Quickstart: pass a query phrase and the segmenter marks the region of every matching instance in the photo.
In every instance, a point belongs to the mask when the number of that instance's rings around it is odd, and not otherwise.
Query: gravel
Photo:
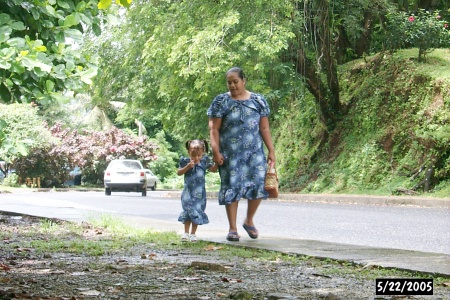
[[[0,250],[0,299],[198,299],[367,299],[404,299],[406,297],[384,296],[375,297],[375,280],[367,275],[371,272],[359,266],[350,267],[333,262],[321,261],[311,258],[266,260],[256,257],[241,257],[221,254],[221,245],[199,242],[202,247],[197,247],[179,242],[162,248],[160,244],[147,244],[141,243],[98,256],[70,253],[61,247],[61,251],[47,253],[38,251],[31,246],[32,240],[46,240],[54,233],[50,230],[46,235],[36,228],[43,227],[42,219],[26,216],[13,216],[0,213],[0,224],[2,243]],[[406,299],[449,299],[450,292],[449,283],[435,284],[433,296],[415,296]],[[109,236],[107,231],[84,223],[83,239],[100,240]],[[68,241],[76,237],[69,234],[60,236]],[[352,272],[344,271],[353,268]]]

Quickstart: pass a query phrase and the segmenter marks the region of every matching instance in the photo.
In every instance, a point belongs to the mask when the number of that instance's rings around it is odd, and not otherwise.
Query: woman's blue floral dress
[[[205,213],[206,205],[206,199],[205,178],[206,172],[213,164],[211,160],[208,156],[204,155],[201,159],[199,163],[194,166],[194,167],[184,174],[184,188],[181,197],[181,201],[183,210],[180,214],[178,220],[184,224],[186,221],[190,221],[195,224],[201,225],[209,223],[209,219]],[[180,157],[179,168],[185,167],[190,161],[190,157]]]
[[[263,140],[259,130],[260,118],[270,114],[270,110],[267,102],[264,97],[253,92],[248,100],[233,100],[228,93],[224,93],[215,97],[206,114],[211,118],[222,118],[222,124],[220,130],[220,152],[225,158],[223,165],[219,167],[219,171],[221,179],[221,187],[219,193],[219,204],[223,205],[238,201],[242,198],[251,200],[256,199],[267,199],[268,195],[264,188],[264,182],[266,171],[266,157],[264,151]]]

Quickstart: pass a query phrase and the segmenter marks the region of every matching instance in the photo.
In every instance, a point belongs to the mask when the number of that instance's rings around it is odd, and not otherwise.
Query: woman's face
[[[245,92],[245,80],[241,79],[238,72],[229,72],[227,75],[226,79],[227,83],[227,87],[232,97],[235,97]]]

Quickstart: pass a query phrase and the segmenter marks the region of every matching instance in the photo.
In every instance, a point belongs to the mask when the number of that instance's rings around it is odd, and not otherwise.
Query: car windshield
[[[141,169],[141,165],[138,162],[134,161],[114,161],[110,163],[110,168],[119,168],[136,169]]]

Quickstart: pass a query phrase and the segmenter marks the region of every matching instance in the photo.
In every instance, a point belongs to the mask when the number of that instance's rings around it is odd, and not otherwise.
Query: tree
[[[55,0],[43,1],[3,0],[0,12],[0,103],[33,103],[45,109],[55,104],[67,103],[77,92],[82,92],[87,90],[97,72],[97,59],[95,55],[80,52],[78,48],[84,34],[90,30],[99,36],[101,32],[101,25],[113,17],[104,12],[111,4],[111,0],[94,0],[90,1],[74,0],[59,1]],[[0,145],[1,151],[17,152],[26,153],[26,144],[9,136],[0,127]],[[128,7],[130,0],[119,0],[119,4]]]
[[[96,57],[79,51],[79,44],[82,39],[82,35],[91,29],[98,36],[101,32],[101,24],[112,18],[99,9],[107,9],[112,2],[106,0],[96,1],[69,0],[61,1],[52,0],[46,1],[4,0],[0,14],[0,98],[2,102],[30,102],[34,101],[45,105],[55,101],[63,101],[75,92],[84,91],[92,82],[92,78],[97,74]],[[120,4],[128,6],[129,0],[120,0]]]
[[[256,9],[247,0],[238,5],[224,1],[215,2],[195,1],[186,1],[170,3],[162,1],[152,3],[142,2],[138,3],[134,2],[127,15],[126,22],[111,39],[100,46],[104,61],[101,72],[95,81],[95,99],[126,101],[134,110],[134,114],[144,110],[143,115],[157,116],[157,122],[161,123],[164,131],[173,135],[192,135],[202,138],[207,138],[207,122],[206,109],[214,95],[225,90],[224,72],[233,65],[241,65],[247,72],[251,88],[262,93],[270,91],[268,80],[282,84],[293,73],[276,57],[280,50],[287,48],[288,40],[293,37],[289,27],[290,21],[282,17],[285,13],[284,7],[288,8],[291,4],[284,1],[277,1],[267,4],[258,1]],[[114,44],[115,48],[128,54],[124,59],[115,55],[113,51],[104,46]],[[125,33],[120,30],[124,28],[130,29]],[[288,73],[279,76],[282,71]],[[261,22],[266,19],[271,22]]]
[[[0,140],[1,145],[0,150],[0,158],[6,162],[8,167],[23,155],[27,155],[29,147],[40,148],[47,147],[52,141],[52,136],[46,127],[44,120],[38,113],[38,108],[34,107],[29,104],[23,104],[15,103],[10,105],[0,104],[0,120],[3,120],[0,127],[1,136],[4,136]]]
[[[206,1],[193,0],[189,1],[158,1],[133,3],[125,19],[125,26],[121,26],[108,40],[98,44],[102,57],[102,70],[95,82],[95,98],[98,102],[113,100],[126,102],[129,114],[120,116],[121,121],[130,123],[137,114],[162,126],[163,131],[183,139],[208,137],[206,110],[215,95],[226,91],[224,74],[227,69],[235,65],[241,66],[246,72],[248,79],[248,89],[262,93],[266,96],[273,112],[272,121],[284,122],[285,110],[300,109],[309,113],[301,122],[309,123],[312,132],[305,141],[299,142],[299,147],[310,147],[304,157],[298,158],[311,166],[327,149],[326,145],[333,136],[337,139],[340,122],[345,118],[354,97],[345,102],[340,97],[339,64],[355,58],[371,55],[383,50],[383,43],[388,37],[385,25],[386,14],[398,12],[397,1],[382,0],[372,1],[367,0],[267,1]],[[379,64],[384,55],[378,55],[367,61]],[[125,58],[114,55],[117,50],[128,54]],[[291,172],[295,175],[297,165],[293,162]],[[296,128],[293,123],[285,128]],[[125,34],[123,28],[129,29]]]

